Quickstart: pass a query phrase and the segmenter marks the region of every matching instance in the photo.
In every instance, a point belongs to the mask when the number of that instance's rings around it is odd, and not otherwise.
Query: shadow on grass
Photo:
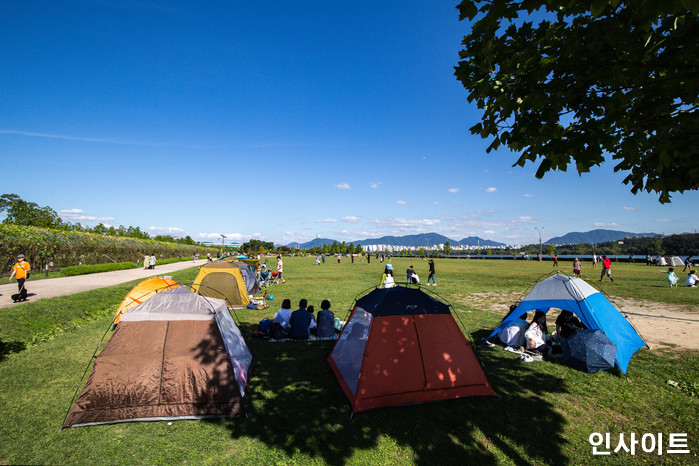
[[[5,342],[0,338],[0,361],[4,360],[8,354],[17,353],[22,351],[26,349],[26,343],[19,341],[13,341]]]
[[[362,412],[352,417],[349,405],[326,361],[334,342],[272,342],[251,338],[255,325],[245,325],[240,328],[255,358],[246,404],[247,418],[209,421],[228,427],[233,439],[250,438],[263,442],[270,450],[265,462],[287,460],[297,454],[332,464],[339,464],[360,460],[378,463],[399,462],[433,463],[440,462],[449,464],[476,461],[480,464],[497,464],[508,458],[516,463],[546,462],[551,463],[569,462],[562,454],[564,419],[547,398],[547,394],[565,391],[564,379],[542,375],[534,364],[527,364],[493,351],[481,351],[479,356],[485,364],[485,372],[498,397],[478,397]]]

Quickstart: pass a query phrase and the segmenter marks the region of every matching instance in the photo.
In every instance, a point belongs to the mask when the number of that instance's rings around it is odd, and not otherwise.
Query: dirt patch
[[[677,349],[699,350],[699,341],[696,337],[699,332],[699,311],[696,307],[655,302],[637,299],[621,298],[612,298],[615,305],[622,310],[644,339],[651,347]],[[508,312],[510,305],[516,302],[521,297],[521,293],[475,293],[462,297],[458,302],[480,309],[504,315]],[[547,320],[552,323],[558,313],[551,314]]]

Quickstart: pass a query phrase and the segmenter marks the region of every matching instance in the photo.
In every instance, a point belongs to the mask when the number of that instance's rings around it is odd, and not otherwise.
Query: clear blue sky
[[[347,1],[286,2],[113,0],[4,2],[0,19],[0,151],[4,173],[0,190],[57,210],[65,221],[141,227],[153,234],[189,235],[198,240],[218,240],[220,233],[237,242],[256,238],[281,244],[326,237],[348,242],[377,236],[437,232],[456,240],[472,235],[512,244],[538,242],[538,226],[544,239],[570,232],[604,228],[634,232],[681,233],[699,228],[697,191],[674,195],[672,205],[660,205],[655,194],[632,195],[610,163],[579,178],[575,170],[534,179],[535,166],[511,167],[518,156],[507,149],[485,155],[488,142],[468,133],[481,116],[453,74],[468,23],[459,21],[454,2]]]

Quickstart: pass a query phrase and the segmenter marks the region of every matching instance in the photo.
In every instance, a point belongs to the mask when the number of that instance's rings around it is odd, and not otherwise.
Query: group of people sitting
[[[281,307],[274,315],[273,320],[275,327],[279,325],[284,333],[283,337],[299,340],[307,340],[311,334],[318,337],[330,337],[336,334],[335,315],[330,309],[331,305],[329,300],[323,300],[320,305],[321,309],[317,314],[317,319],[314,313],[314,306],[309,306],[306,299],[301,299],[297,310],[291,312],[291,303],[289,299],[284,299]]]
[[[526,321],[527,313],[522,314],[518,319],[511,322],[509,326],[500,331],[498,337],[503,344],[517,348],[525,347],[528,351],[540,354],[545,358],[558,356],[562,351],[559,343],[569,338],[576,330],[587,328],[575,314],[563,309],[555,321],[556,329],[555,334],[549,334],[546,321],[546,312],[537,309],[531,323]]]

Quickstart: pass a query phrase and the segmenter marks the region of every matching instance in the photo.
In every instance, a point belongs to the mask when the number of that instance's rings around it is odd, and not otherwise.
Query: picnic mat
[[[274,342],[279,342],[294,341],[298,342],[321,341],[326,341],[337,340],[339,335],[335,333],[335,335],[328,337],[318,337],[312,334],[308,339],[304,340],[296,340],[292,338],[275,339],[271,338],[267,341]]]

